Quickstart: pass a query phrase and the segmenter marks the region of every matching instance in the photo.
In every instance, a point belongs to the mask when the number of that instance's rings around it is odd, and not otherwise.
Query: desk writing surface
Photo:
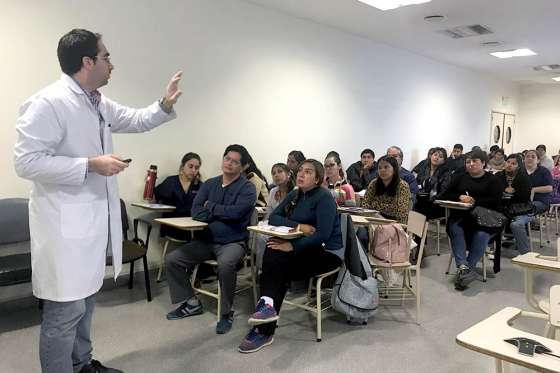
[[[130,205],[137,207],[143,208],[151,211],[166,212],[174,211],[176,208],[175,206],[160,204],[155,203],[139,202],[134,202]]]
[[[508,325],[508,321],[514,319],[520,315],[522,311],[520,309],[512,307],[505,308],[457,335],[456,340],[457,344],[469,349],[506,361],[532,369],[544,372],[560,372],[560,359],[555,357],[540,354],[536,354],[532,357],[519,354],[516,347],[504,341],[504,339],[519,337],[526,337],[540,342],[547,347],[551,349],[553,353],[560,354],[560,341],[553,340],[517,329]]]
[[[303,232],[299,231],[289,232],[288,233],[275,231],[270,230],[257,225],[258,226],[250,226],[247,228],[250,232],[251,231],[263,234],[269,236],[281,238],[286,239],[294,239],[303,236]]]
[[[465,203],[457,201],[441,200],[435,200],[434,203],[440,206],[451,209],[465,210],[469,210],[474,206],[471,204]]]
[[[200,230],[204,228],[209,225],[207,223],[194,220],[190,217],[178,217],[174,218],[160,218],[153,220],[156,222],[165,225],[172,226],[172,227],[184,230]]]
[[[341,213],[347,213],[351,215],[368,216],[379,216],[379,212],[376,210],[372,209],[368,209],[360,207],[338,207],[337,210]]]
[[[560,272],[560,261],[554,260],[553,257],[544,257],[540,254],[535,252],[530,252],[525,254],[518,256],[512,259],[512,263],[516,264],[522,267],[545,270],[551,271]]]

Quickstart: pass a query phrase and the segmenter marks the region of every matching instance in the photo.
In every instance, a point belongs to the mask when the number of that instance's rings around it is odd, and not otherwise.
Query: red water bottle
[[[150,165],[150,167],[147,171],[147,175],[146,175],[144,192],[143,197],[144,200],[152,201],[154,198],[154,192],[155,184],[157,177],[157,166],[155,165]]]

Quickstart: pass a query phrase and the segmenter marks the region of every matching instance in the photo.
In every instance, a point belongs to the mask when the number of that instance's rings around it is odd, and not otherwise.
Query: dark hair
[[[478,159],[482,161],[485,165],[488,161],[488,157],[487,154],[483,150],[477,149],[476,149],[467,153],[465,157],[465,160],[469,159],[473,160],[474,159]]]
[[[462,144],[458,143],[454,145],[453,148],[454,149],[460,149],[462,151],[464,149]]]
[[[499,147],[496,151],[495,149],[495,154],[498,153],[500,153],[505,156],[505,152],[504,149],[500,148]]]
[[[476,145],[472,147],[471,152],[474,151],[482,151],[481,147]]]
[[[202,164],[200,156],[196,153],[192,152],[188,152],[183,156],[181,160],[180,169],[182,169],[188,161],[194,159],[198,160],[200,164]],[[200,178],[200,173],[198,173],[194,181],[195,184],[197,184]]]
[[[436,147],[431,149],[432,151],[430,155],[430,158],[435,152],[439,152],[441,153],[444,160],[447,159],[447,152],[445,148],[441,147]]]
[[[513,153],[509,155],[508,155],[506,159],[506,161],[510,159],[515,159],[517,162],[518,166],[518,170],[516,174],[517,175],[518,173],[527,174],[527,172],[524,164],[522,155],[519,153]]]
[[[495,152],[500,149],[498,145],[492,145],[489,150],[491,151],[489,152]]]
[[[387,149],[387,153],[390,149],[394,149],[398,151],[396,152],[398,152],[401,159],[402,160],[404,160],[404,157],[403,152],[401,148],[397,146],[391,146]]]
[[[68,75],[72,75],[80,71],[83,65],[82,61],[83,57],[89,57],[95,60],[99,51],[98,42],[101,38],[101,34],[92,32],[84,29],[74,29],[61,37],[58,42],[57,53],[60,66],[62,71]]]
[[[386,188],[385,185],[379,176],[375,179],[376,185],[376,191],[375,195],[381,195],[386,194],[390,196],[396,196],[398,186],[400,182],[399,169],[397,161],[394,157],[388,156],[386,155],[381,157],[378,161],[378,168],[381,162],[386,162],[390,164],[393,169],[394,174],[389,184]]]
[[[300,163],[304,161],[306,159],[304,155],[301,151],[297,150],[291,150],[293,151],[289,152],[288,156],[293,156],[298,163]]]
[[[300,168],[303,164],[308,163],[312,165],[315,171],[317,182],[317,186],[320,186],[324,178],[324,168],[322,164],[318,161],[314,159],[307,159],[300,163]],[[286,217],[290,217],[298,202],[300,198],[303,193],[301,189],[298,189],[296,194],[294,198],[286,205],[285,210]]]
[[[248,164],[250,159],[250,156],[247,150],[244,146],[237,144],[234,144],[227,146],[225,150],[223,156],[225,157],[229,151],[234,152],[240,154],[241,158],[240,163],[241,161],[241,166],[244,166]]]
[[[342,168],[341,160],[338,152],[334,151],[330,151],[327,155],[325,159],[326,160],[330,158],[333,158],[336,164],[340,167],[339,170],[339,175],[342,180],[346,179],[345,178],[344,172]]]
[[[365,154],[370,154],[375,160],[375,155],[374,151],[368,148],[364,149],[360,154],[360,158],[361,157]]]
[[[546,146],[543,144],[539,144],[536,148],[537,150],[541,149],[545,151],[546,153]]]
[[[291,171],[288,166],[284,163],[275,163],[271,168],[271,175],[275,168],[280,168],[288,175],[288,179],[286,184],[288,189],[288,193],[294,189],[295,185],[294,178],[290,177]]]
[[[263,180],[267,188],[268,189],[269,189],[266,177],[264,176],[258,167],[257,167],[255,162],[251,156],[247,151],[248,163],[247,161],[248,167],[245,171],[244,171],[246,175],[253,173],[257,175],[261,180]]]

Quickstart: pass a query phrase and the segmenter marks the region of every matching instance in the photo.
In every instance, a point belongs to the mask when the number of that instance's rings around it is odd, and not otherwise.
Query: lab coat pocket
[[[69,239],[78,239],[94,237],[98,234],[104,217],[105,225],[108,225],[107,208],[107,203],[102,201],[98,202],[70,203],[61,205],[61,229],[63,237]]]

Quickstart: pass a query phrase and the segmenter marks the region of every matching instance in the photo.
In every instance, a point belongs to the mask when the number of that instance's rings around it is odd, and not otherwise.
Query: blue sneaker
[[[234,311],[230,311],[227,315],[222,315],[216,326],[216,334],[225,334],[231,330],[233,322],[233,319]]]
[[[272,322],[277,321],[279,317],[273,307],[265,303],[266,302],[261,298],[257,304],[255,312],[249,317],[248,321],[249,325],[258,325]]]
[[[273,343],[273,335],[268,336],[261,334],[255,326],[249,332],[245,338],[238,347],[238,351],[242,353],[251,353],[256,352],[265,347]]]
[[[166,316],[167,320],[175,320],[184,318],[190,316],[199,315],[203,313],[202,305],[199,301],[197,305],[190,305],[186,302],[184,302],[176,309],[170,312]]]

